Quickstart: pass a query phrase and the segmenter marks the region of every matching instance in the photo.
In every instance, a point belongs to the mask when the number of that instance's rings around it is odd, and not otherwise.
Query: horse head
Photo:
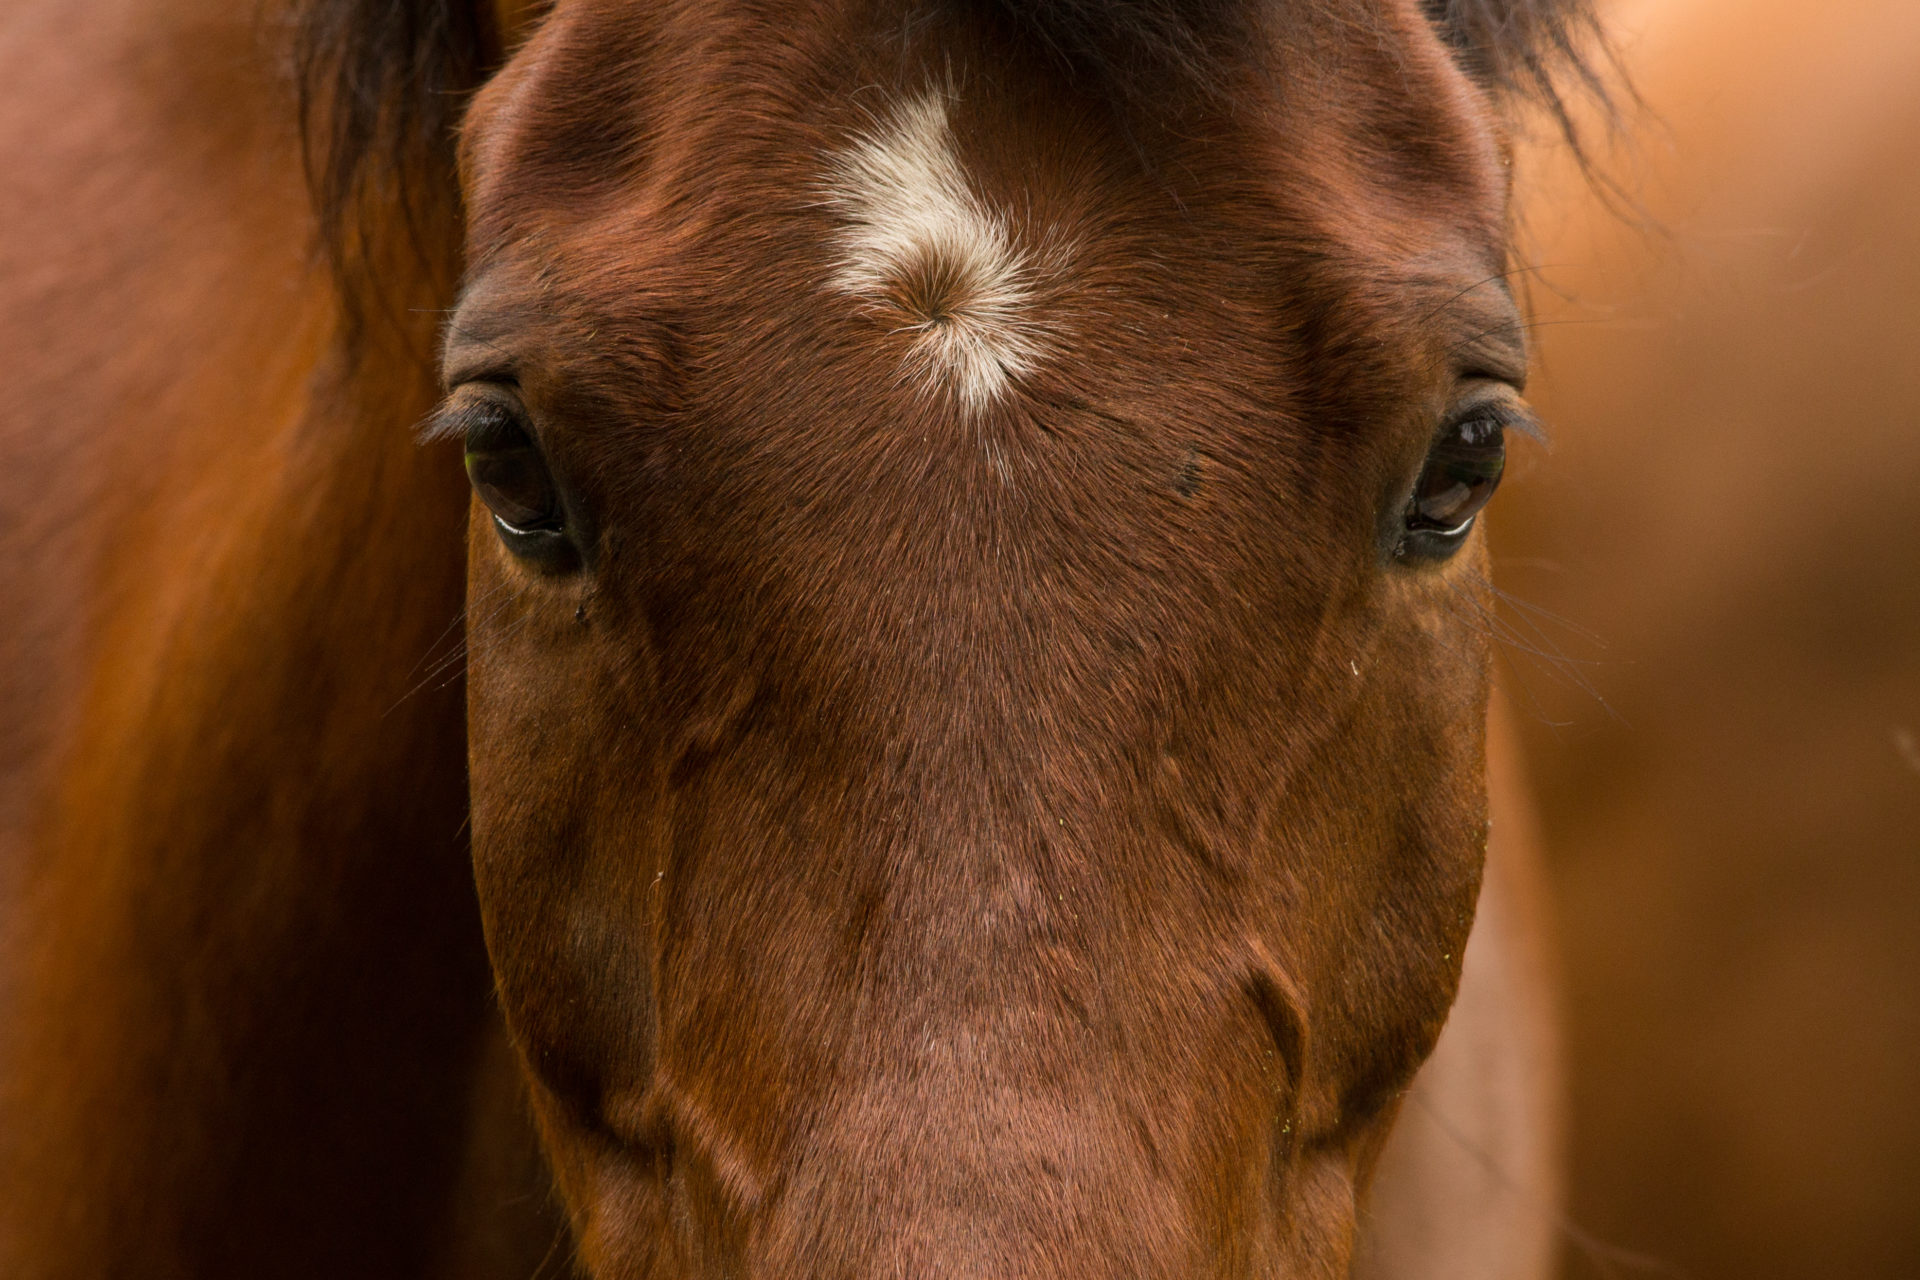
[[[444,339],[445,400],[428,431],[464,442],[472,485],[467,632],[473,862],[499,994],[585,1264],[594,1276],[1051,1277],[1345,1274],[1361,1195],[1407,1082],[1433,1045],[1457,986],[1485,851],[1486,558],[1476,516],[1500,476],[1506,432],[1529,427],[1520,321],[1506,280],[1510,151],[1494,78],[1412,0],[1260,5],[901,3],[713,6],[558,0],[475,97],[460,136],[467,275]]]

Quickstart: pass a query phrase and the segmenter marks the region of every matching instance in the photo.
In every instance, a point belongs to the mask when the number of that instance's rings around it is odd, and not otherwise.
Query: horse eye
[[[1396,553],[1403,557],[1440,558],[1451,553],[1465,540],[1477,515],[1490,499],[1499,482],[1505,463],[1504,425],[1499,418],[1483,415],[1464,418],[1449,425],[1432,447],[1412,493],[1404,518],[1404,535]]]
[[[564,520],[556,486],[546,462],[525,428],[507,408],[491,405],[469,422],[466,435],[465,465],[473,490],[492,512],[505,534],[559,533]]]

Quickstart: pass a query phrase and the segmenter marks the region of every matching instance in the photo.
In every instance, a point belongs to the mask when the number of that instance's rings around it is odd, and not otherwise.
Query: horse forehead
[[[801,165],[825,160],[834,167],[842,214],[864,204],[868,231],[898,230],[907,218],[961,232],[978,252],[1002,238],[968,195],[965,159],[952,145],[954,117],[993,99],[1021,105],[992,115],[992,152],[1025,156],[1031,167],[1074,167],[1066,157],[1097,143],[1101,122],[1067,106],[1076,98],[1109,98],[1092,109],[1155,183],[1172,191],[1182,174],[1231,156],[1237,182],[1274,187],[1274,179],[1353,180],[1384,191],[1445,186],[1503,207],[1505,192],[1487,190],[1489,111],[1425,23],[1389,21],[1379,0],[1344,0],[1285,20],[1318,34],[1252,29],[1257,38],[1207,71],[1165,69],[1165,84],[1143,90],[1067,73],[1039,47],[1013,53],[957,17],[916,47],[848,59],[840,45],[874,42],[873,28],[899,25],[878,11],[916,5],[819,6],[808,17],[820,30],[784,32],[695,12],[642,14],[621,0],[560,0],[551,17],[481,94],[467,120],[465,158],[476,206],[555,198],[557,185],[518,182],[530,168],[578,181],[586,164],[644,156],[655,176],[755,189]],[[1352,24],[1363,9],[1372,15],[1368,56],[1320,28]],[[784,119],[792,135],[777,140],[791,165],[766,154]],[[723,37],[735,50],[727,56],[697,56]],[[585,141],[594,155],[561,154]],[[840,142],[850,131],[861,141],[849,151]]]
[[[1418,277],[1472,282],[1499,273],[1504,253],[1504,178],[1486,114],[1436,43],[1383,81],[1363,67],[1320,71],[1353,91],[1348,103],[1285,91],[1297,53],[1277,44],[1254,87],[1190,138],[1187,126],[1140,131],[1103,105],[1048,79],[1043,57],[990,68],[963,26],[884,87],[815,55],[798,55],[737,84],[709,68],[679,66],[680,89],[634,83],[671,78],[575,15],[604,15],[607,4],[559,5],[555,20],[482,97],[467,129],[471,205],[477,281],[502,246],[521,295],[560,284],[605,323],[635,309],[622,296],[773,314],[815,326],[857,316],[869,345],[884,344],[895,358],[895,383],[974,417],[1090,340],[1089,323],[1150,302],[1170,316],[1184,297],[1182,341],[1245,344],[1244,332],[1211,332],[1236,280],[1261,312],[1366,287],[1368,306],[1348,309],[1357,325],[1389,323],[1421,299],[1391,282]],[[1385,111],[1432,140],[1404,175],[1398,156],[1370,152],[1365,124]],[[568,150],[587,116],[622,168],[586,163]],[[1315,278],[1275,276],[1272,265],[1313,257]],[[785,294],[731,288],[747,277],[783,280]],[[845,93],[798,94],[795,85],[843,83]],[[1117,352],[1124,334],[1096,325],[1101,343]],[[609,97],[607,74],[638,97]]]

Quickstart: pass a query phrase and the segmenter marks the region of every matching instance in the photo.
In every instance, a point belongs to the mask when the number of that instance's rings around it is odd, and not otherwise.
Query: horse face
[[[984,7],[895,13],[823,3],[781,19],[564,0],[478,99],[464,135],[472,269],[448,338],[442,431],[465,434],[474,482],[468,615],[473,856],[498,985],[586,1265],[595,1275],[1061,1276],[1342,1273],[1367,1168],[1453,997],[1485,849],[1483,553],[1468,521],[1491,485],[1524,363],[1501,274],[1506,180],[1486,108],[1410,5],[1254,16],[1141,91],[1097,58],[1063,70],[1052,43]]]

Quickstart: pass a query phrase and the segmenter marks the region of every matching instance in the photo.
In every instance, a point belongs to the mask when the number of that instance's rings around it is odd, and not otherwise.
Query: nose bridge
[[[851,805],[811,807],[813,791],[690,807],[682,849],[656,896],[663,922],[661,1069],[699,1095],[698,1112],[674,1113],[677,1168],[750,1168],[753,1193],[720,1203],[727,1178],[670,1180],[665,1194],[687,1209],[679,1231],[693,1257],[727,1257],[731,1275],[853,1280],[964,1276],[1003,1280],[1251,1274],[1220,1259],[1272,1234],[1276,1137],[1293,1066],[1253,983],[1238,900],[1152,823],[1132,820],[1126,751],[1100,755],[1042,751],[1022,720],[990,740],[978,715],[923,720],[912,756],[875,755]],[[727,795],[751,758],[746,749],[717,759],[690,784]],[[755,834],[753,859],[714,856],[745,830]]]
[[[1089,1280],[1248,1275],[1255,1253],[1272,1253],[1282,1074],[1272,1070],[1257,1009],[1226,986],[1151,986],[1114,977],[1117,1004],[1081,1003],[1058,984],[1036,981],[968,994],[938,1014],[910,1008],[880,1040],[843,1065],[821,1108],[790,1148],[754,1252],[757,1274],[894,1278],[966,1276],[989,1280]]]
[[[873,1084],[850,1097],[811,1136],[760,1239],[755,1271],[765,1275],[841,1276],[848,1280],[966,1276],[989,1280],[1098,1280],[1103,1277],[1200,1275],[1205,1268],[1204,1225],[1195,1220],[1164,1153],[1149,1148],[1147,1120],[1085,1082],[1023,1087],[983,1077],[966,1081],[933,1078]]]

